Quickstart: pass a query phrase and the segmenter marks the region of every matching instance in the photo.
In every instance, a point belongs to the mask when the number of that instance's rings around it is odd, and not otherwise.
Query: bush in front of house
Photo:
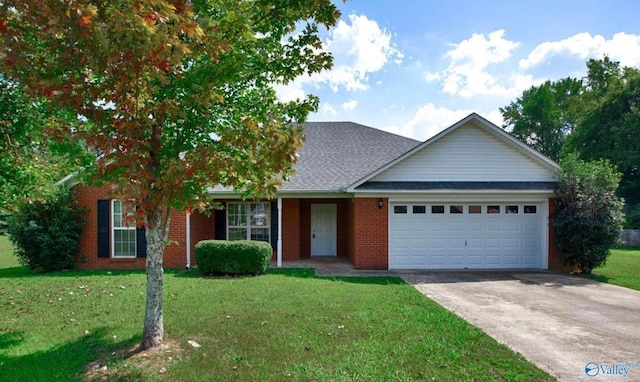
[[[272,248],[269,243],[257,241],[237,241],[205,240],[198,243],[195,249],[195,255],[198,269],[202,274],[209,275],[215,275],[228,274],[232,275],[251,274],[262,274],[267,270],[272,256]]]
[[[74,254],[78,251],[83,227],[86,223],[84,216],[85,210],[75,205],[71,190],[61,188],[51,195],[41,199],[20,201],[17,209],[10,217],[7,229],[10,240],[14,245],[16,254],[22,264],[32,269],[42,268],[47,271],[51,271],[72,268],[74,264]]]
[[[609,249],[617,244],[624,219],[624,215],[622,211],[623,202],[616,194],[621,175],[608,161],[585,162],[579,159],[574,155],[570,155],[561,161],[562,173],[556,191],[559,210],[551,219],[551,223],[555,230],[555,243],[559,250],[561,258],[565,264],[579,267],[583,273],[588,274],[595,268],[604,265],[610,253]]]

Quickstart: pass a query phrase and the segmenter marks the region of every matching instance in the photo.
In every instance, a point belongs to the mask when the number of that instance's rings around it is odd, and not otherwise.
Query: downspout
[[[282,198],[278,196],[277,201],[278,224],[277,237],[277,266],[278,268],[282,267]]]
[[[186,214],[186,268],[188,271],[191,267],[191,260],[190,262],[191,254],[191,234],[190,229],[191,231],[190,222],[190,215],[191,215],[190,211],[187,211]]]

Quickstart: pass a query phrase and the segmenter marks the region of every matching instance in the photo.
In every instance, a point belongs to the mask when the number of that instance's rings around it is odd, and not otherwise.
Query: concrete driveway
[[[640,381],[640,292],[634,290],[588,280],[579,277],[546,272],[483,272],[424,271],[418,272],[400,273],[401,277],[429,297],[516,351],[545,371],[563,381]]]

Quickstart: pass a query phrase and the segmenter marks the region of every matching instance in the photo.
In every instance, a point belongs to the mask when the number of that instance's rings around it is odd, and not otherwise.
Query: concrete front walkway
[[[522,355],[545,371],[563,381],[640,381],[640,292],[634,290],[588,280],[579,277],[547,272],[486,272],[420,271],[422,272],[396,273],[427,296],[481,329],[494,338]],[[610,370],[621,375],[607,375],[601,367],[625,363],[628,369],[621,365]]]

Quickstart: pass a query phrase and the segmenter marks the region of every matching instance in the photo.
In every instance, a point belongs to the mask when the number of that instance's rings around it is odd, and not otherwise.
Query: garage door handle
[[[312,234],[312,238],[315,239],[315,234]]]
[[[465,240],[465,248],[467,245],[467,240]]]

